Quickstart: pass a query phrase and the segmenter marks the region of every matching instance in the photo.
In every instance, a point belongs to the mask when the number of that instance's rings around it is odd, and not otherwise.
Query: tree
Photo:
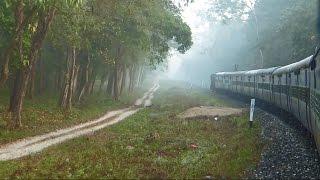
[[[59,105],[65,112],[71,112],[73,104],[80,104],[93,93],[93,88],[97,78],[101,78],[101,90],[107,82],[107,90],[116,101],[127,86],[131,91],[136,84],[141,84],[149,66],[155,67],[166,60],[170,48],[167,43],[174,40],[178,45],[177,50],[182,53],[186,52],[192,45],[190,28],[181,20],[179,9],[169,0],[152,1],[148,0],[126,0],[122,1],[114,0],[32,0],[18,0],[6,1],[1,3],[0,23],[5,25],[0,28],[0,33],[4,35],[0,40],[11,42],[6,46],[1,46],[0,50],[4,55],[1,60],[2,64],[1,84],[12,84],[9,111],[11,115],[10,127],[21,127],[21,114],[25,95],[29,91],[31,98],[36,88],[42,94],[45,86],[51,86],[46,90],[55,89],[60,91]],[[10,83],[6,82],[8,78]]]

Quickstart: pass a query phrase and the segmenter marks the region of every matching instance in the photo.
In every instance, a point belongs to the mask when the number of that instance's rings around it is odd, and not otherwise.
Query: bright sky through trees
[[[171,50],[171,57],[169,57],[168,66],[168,70],[166,76],[175,80],[182,64],[186,61],[190,60],[190,55],[193,57],[197,56],[201,57],[209,47],[208,45],[212,45],[208,41],[208,37],[215,39],[214,38],[215,33],[213,32],[216,27],[217,20],[222,19],[219,14],[215,13],[212,9],[216,6],[215,5],[220,2],[209,0],[195,0],[194,2],[183,8],[182,15],[183,20],[188,24],[191,29],[192,33],[192,37],[194,44],[192,48],[185,54],[181,54]],[[241,18],[244,21],[248,19],[249,13],[253,10],[256,0],[242,0],[245,4]],[[229,18],[233,15],[227,11],[223,14]],[[175,3],[178,4],[180,0],[176,0]],[[215,20],[211,17],[216,17],[216,20]],[[188,79],[188,77],[184,77],[184,79]],[[188,76],[188,72],[186,75]]]

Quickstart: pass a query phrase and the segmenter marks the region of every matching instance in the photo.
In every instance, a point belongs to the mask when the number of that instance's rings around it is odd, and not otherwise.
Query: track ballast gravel
[[[247,178],[252,179],[320,179],[320,159],[313,139],[308,132],[304,129],[299,121],[286,112],[282,112],[279,108],[276,108],[258,101],[254,119],[261,124],[262,132],[261,134],[263,143],[267,145],[261,155],[261,159],[258,165],[255,169],[249,169]],[[236,96],[220,93],[214,95],[219,96],[230,103],[233,107],[250,108],[250,99]]]
[[[276,116],[257,108],[256,115],[256,119],[260,121],[262,128],[262,138],[268,144],[262,155],[258,168],[251,172],[250,178],[267,179],[273,178],[280,179],[320,179],[320,166],[319,157],[313,140],[300,125],[294,121],[298,121],[290,116],[283,120]]]

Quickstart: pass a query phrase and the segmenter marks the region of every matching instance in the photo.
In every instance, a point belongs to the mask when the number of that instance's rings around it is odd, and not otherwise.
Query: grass
[[[84,103],[74,106],[71,113],[64,113],[57,105],[58,96],[48,94],[31,99],[26,98],[23,109],[22,116],[22,121],[23,127],[18,130],[9,130],[6,125],[8,117],[7,116],[6,110],[8,106],[9,98],[9,92],[3,89],[0,93],[0,144],[2,144],[26,137],[40,134],[58,129],[67,127],[81,123],[99,117],[107,111],[120,108],[121,107],[126,107],[132,105],[136,97],[141,96],[143,91],[138,91],[132,94],[124,94],[117,103],[103,93],[99,95],[95,94],[87,98]]]
[[[178,114],[190,107],[201,105],[220,105],[226,103],[212,96],[209,92],[197,89],[186,90],[182,84],[171,84],[161,83],[161,88],[155,95],[154,106],[140,111],[136,114],[117,124],[88,136],[81,137],[47,149],[44,152],[19,159],[0,163],[0,177],[17,178],[122,178],[200,178],[207,176],[218,178],[238,178],[245,177],[247,170],[255,166],[259,160],[263,146],[260,142],[260,125],[256,123],[252,129],[248,129],[247,118],[247,113],[241,116],[225,117],[218,121],[202,119],[196,120],[184,120],[177,118]]]

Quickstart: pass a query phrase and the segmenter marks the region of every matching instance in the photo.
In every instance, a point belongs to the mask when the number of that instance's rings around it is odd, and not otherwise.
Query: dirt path
[[[145,93],[143,97],[139,99],[135,102],[135,106],[114,111],[108,112],[103,116],[95,120],[68,128],[45,134],[37,136],[26,138],[0,147],[0,161],[10,160],[22,157],[34,153],[39,152],[48,147],[57,144],[61,143],[68,140],[88,134],[89,134],[104,128],[119,122],[132,115],[142,109],[140,106],[144,105],[144,107],[151,105],[151,101],[153,97],[153,94],[160,86],[156,83],[149,91]]]

